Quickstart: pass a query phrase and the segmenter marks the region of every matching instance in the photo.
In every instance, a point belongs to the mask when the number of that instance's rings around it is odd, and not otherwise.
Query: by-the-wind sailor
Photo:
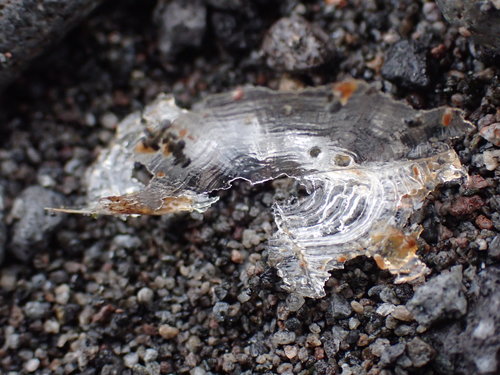
[[[288,204],[274,204],[274,213],[278,230],[269,241],[270,259],[289,290],[307,297],[321,297],[331,269],[342,268],[345,261],[360,255],[372,256],[379,266],[397,275],[396,282],[405,282],[423,275],[427,269],[416,255],[419,228],[407,225],[410,214],[421,206],[427,194],[439,184],[466,176],[456,153],[443,141],[463,134],[473,126],[464,120],[458,110],[446,108],[418,111],[389,97],[364,82],[351,80],[330,85],[290,92],[275,91],[259,87],[247,87],[228,93],[209,96],[190,111],[179,109],[170,96],[161,95],[141,113],[131,114],[119,124],[116,138],[110,147],[102,152],[95,166],[89,171],[88,190],[91,205],[86,209],[65,211],[102,214],[162,214],[183,211],[204,210],[219,199],[213,192],[230,188],[232,181],[240,179],[256,184],[283,176],[294,178],[306,188],[308,195]],[[147,186],[134,178],[132,172],[136,163],[143,164],[152,175]]]

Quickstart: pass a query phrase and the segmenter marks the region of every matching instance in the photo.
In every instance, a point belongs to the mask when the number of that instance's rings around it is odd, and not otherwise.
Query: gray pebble
[[[228,314],[230,305],[228,303],[224,302],[216,302],[212,310],[215,319],[219,322],[223,322],[226,318]]]
[[[342,319],[349,317],[352,313],[352,309],[349,303],[342,295],[338,294],[332,294],[330,298],[329,304],[327,312],[327,319],[331,320]]]
[[[380,363],[384,365],[387,365],[395,362],[399,356],[400,356],[404,353],[406,345],[403,343],[397,343],[397,344],[385,347],[385,348],[382,352],[380,359]]]
[[[407,351],[408,355],[411,360],[414,367],[421,367],[427,364],[433,358],[435,354],[435,350],[428,344],[424,341],[417,337],[416,337],[407,343]]]
[[[283,18],[277,21],[270,29],[265,37],[262,48],[267,58],[267,65],[275,70],[292,71],[298,71],[310,69],[322,65],[331,57],[333,50],[329,36],[322,30],[318,27],[310,23],[300,16],[295,16],[288,18]]]
[[[203,41],[207,24],[206,20],[207,16],[206,12],[206,8],[202,0],[178,0],[168,1],[160,0],[155,11],[155,21],[159,28],[158,37],[158,47],[162,57],[167,61],[171,61],[181,52],[189,47],[200,47]]]
[[[467,310],[467,301],[463,293],[462,274],[462,266],[455,266],[448,272],[444,272],[432,278],[416,290],[414,295],[407,305],[408,310],[412,313],[416,321],[422,325],[428,326],[437,321],[447,318],[457,318],[463,316]]]
[[[147,304],[151,303],[154,297],[154,292],[150,288],[144,287],[138,291],[137,296],[138,302],[145,304]]]
[[[286,331],[278,331],[272,336],[271,341],[274,346],[291,344],[295,342],[296,335],[294,332]]]
[[[31,301],[33,302],[27,302],[23,309],[26,316],[32,319],[39,319],[44,317],[48,315],[50,311],[51,306],[50,303],[44,302]]]
[[[63,206],[64,202],[64,197],[60,194],[45,188],[38,186],[33,186],[26,189],[18,196],[14,202],[11,213],[11,217],[18,220],[14,224],[12,241],[10,245],[10,250],[15,257],[23,261],[30,260],[37,246],[43,245],[46,241],[48,236],[62,221],[63,215],[48,212],[45,208],[55,207],[55,208]]]

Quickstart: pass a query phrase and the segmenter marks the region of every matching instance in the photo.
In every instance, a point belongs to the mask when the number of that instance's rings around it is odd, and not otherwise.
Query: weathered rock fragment
[[[59,215],[55,215],[45,210],[48,207],[64,204],[64,197],[60,194],[39,186],[33,186],[24,190],[15,201],[9,217],[15,221],[13,228],[13,237],[9,247],[11,253],[17,258],[23,261],[29,260],[36,250],[38,246],[45,244],[48,236],[52,230],[56,228],[61,222],[63,218]]]
[[[500,2],[496,0],[435,0],[447,21],[456,26],[463,27],[466,31],[470,33],[473,41],[485,49],[486,56],[493,55],[500,57]]]
[[[100,0],[43,0],[39,1],[29,0],[12,1],[8,0],[0,0],[0,90],[10,83],[28,64],[31,60],[39,55],[49,46],[61,38],[69,29],[75,25],[102,1]]]
[[[413,41],[403,40],[394,44],[389,50],[385,59],[381,72],[384,78],[390,81],[408,88],[424,88],[428,86],[431,80],[429,72],[428,61],[425,48],[421,47]]]
[[[294,16],[287,18],[283,18],[279,20],[271,27],[263,41],[262,49],[266,56],[266,60],[269,67],[282,71],[300,71],[314,68],[324,64],[333,54],[333,47],[329,37],[322,29],[317,26],[310,23],[300,16]]]

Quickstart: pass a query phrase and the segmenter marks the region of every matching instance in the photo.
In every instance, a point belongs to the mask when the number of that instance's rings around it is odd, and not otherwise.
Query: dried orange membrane
[[[84,209],[66,211],[95,214],[161,214],[185,211],[203,211],[218,200],[215,191],[230,188],[233,181],[240,179],[256,184],[284,176],[295,179],[306,188],[309,195],[286,203],[275,203],[273,209],[278,230],[269,241],[270,263],[275,266],[289,291],[308,297],[322,297],[330,270],[343,267],[345,261],[361,255],[371,256],[380,267],[396,275],[396,282],[406,282],[424,275],[427,270],[416,254],[419,228],[407,225],[410,215],[421,206],[427,194],[440,184],[467,176],[456,154],[444,141],[467,133],[473,126],[464,120],[458,110],[447,108],[418,111],[361,81],[350,80],[340,83],[290,92],[275,91],[259,87],[243,87],[234,92],[209,96],[190,111],[177,108],[172,97],[162,94],[141,113],[131,114],[119,124],[116,137],[88,173],[89,206]],[[141,164],[152,174],[146,185],[133,177],[134,165]]]

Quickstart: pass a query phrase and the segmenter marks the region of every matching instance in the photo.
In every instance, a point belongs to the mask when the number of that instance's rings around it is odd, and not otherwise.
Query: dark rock
[[[484,48],[485,57],[492,55],[500,56],[500,5],[498,1],[490,0],[437,0],[436,2],[447,21],[456,26],[463,27],[470,33],[473,40]]]
[[[462,266],[455,266],[448,272],[444,272],[432,278],[416,290],[412,299],[408,302],[407,307],[413,315],[416,321],[425,326],[429,326],[435,322],[447,318],[457,318],[463,316],[467,310],[467,301],[463,293],[462,274]]]
[[[351,315],[352,311],[351,307],[349,303],[342,295],[338,294],[332,294],[330,298],[329,304],[327,312],[327,320],[329,320],[333,323],[338,319],[343,319],[348,317]]]
[[[64,197],[60,194],[39,186],[33,186],[26,189],[16,198],[10,215],[12,219],[18,219],[13,228],[13,237],[9,248],[15,257],[23,261],[28,261],[37,247],[45,244],[48,236],[62,221],[64,215],[48,212],[46,208],[61,207],[64,203]]]
[[[163,58],[168,61],[172,60],[181,52],[189,47],[196,48],[201,46],[204,38],[207,24],[207,13],[206,8],[202,0],[180,0],[168,1],[160,0],[155,10],[155,21],[158,26],[158,48]]]
[[[210,20],[212,28],[219,44],[229,51],[236,54],[247,51],[258,46],[262,39],[264,32],[269,25],[271,21],[268,20],[269,14],[262,14],[249,2],[244,2],[245,6],[233,10],[229,8],[225,8],[222,10],[214,10],[211,14]]]
[[[424,88],[430,85],[431,79],[428,64],[428,60],[425,48],[414,42],[406,40],[401,40],[393,45],[388,51],[383,65],[381,71],[384,78],[396,84],[409,88]]]
[[[61,38],[70,28],[74,26],[102,1],[100,0],[77,0],[73,1],[59,0],[43,0],[39,1],[31,0],[16,1],[6,0],[0,0],[0,90],[10,83],[28,64],[34,58],[41,54],[48,46]]]
[[[407,351],[408,355],[411,360],[414,367],[422,367],[431,361],[435,354],[435,350],[428,344],[424,341],[417,337],[416,337],[407,343]]]
[[[282,18],[273,25],[267,33],[262,46],[262,49],[266,56],[268,66],[275,70],[292,71],[301,71],[314,68],[324,64],[328,59],[332,57],[333,49],[329,36],[319,27],[310,23],[303,18],[298,16],[294,16],[289,18]]]

